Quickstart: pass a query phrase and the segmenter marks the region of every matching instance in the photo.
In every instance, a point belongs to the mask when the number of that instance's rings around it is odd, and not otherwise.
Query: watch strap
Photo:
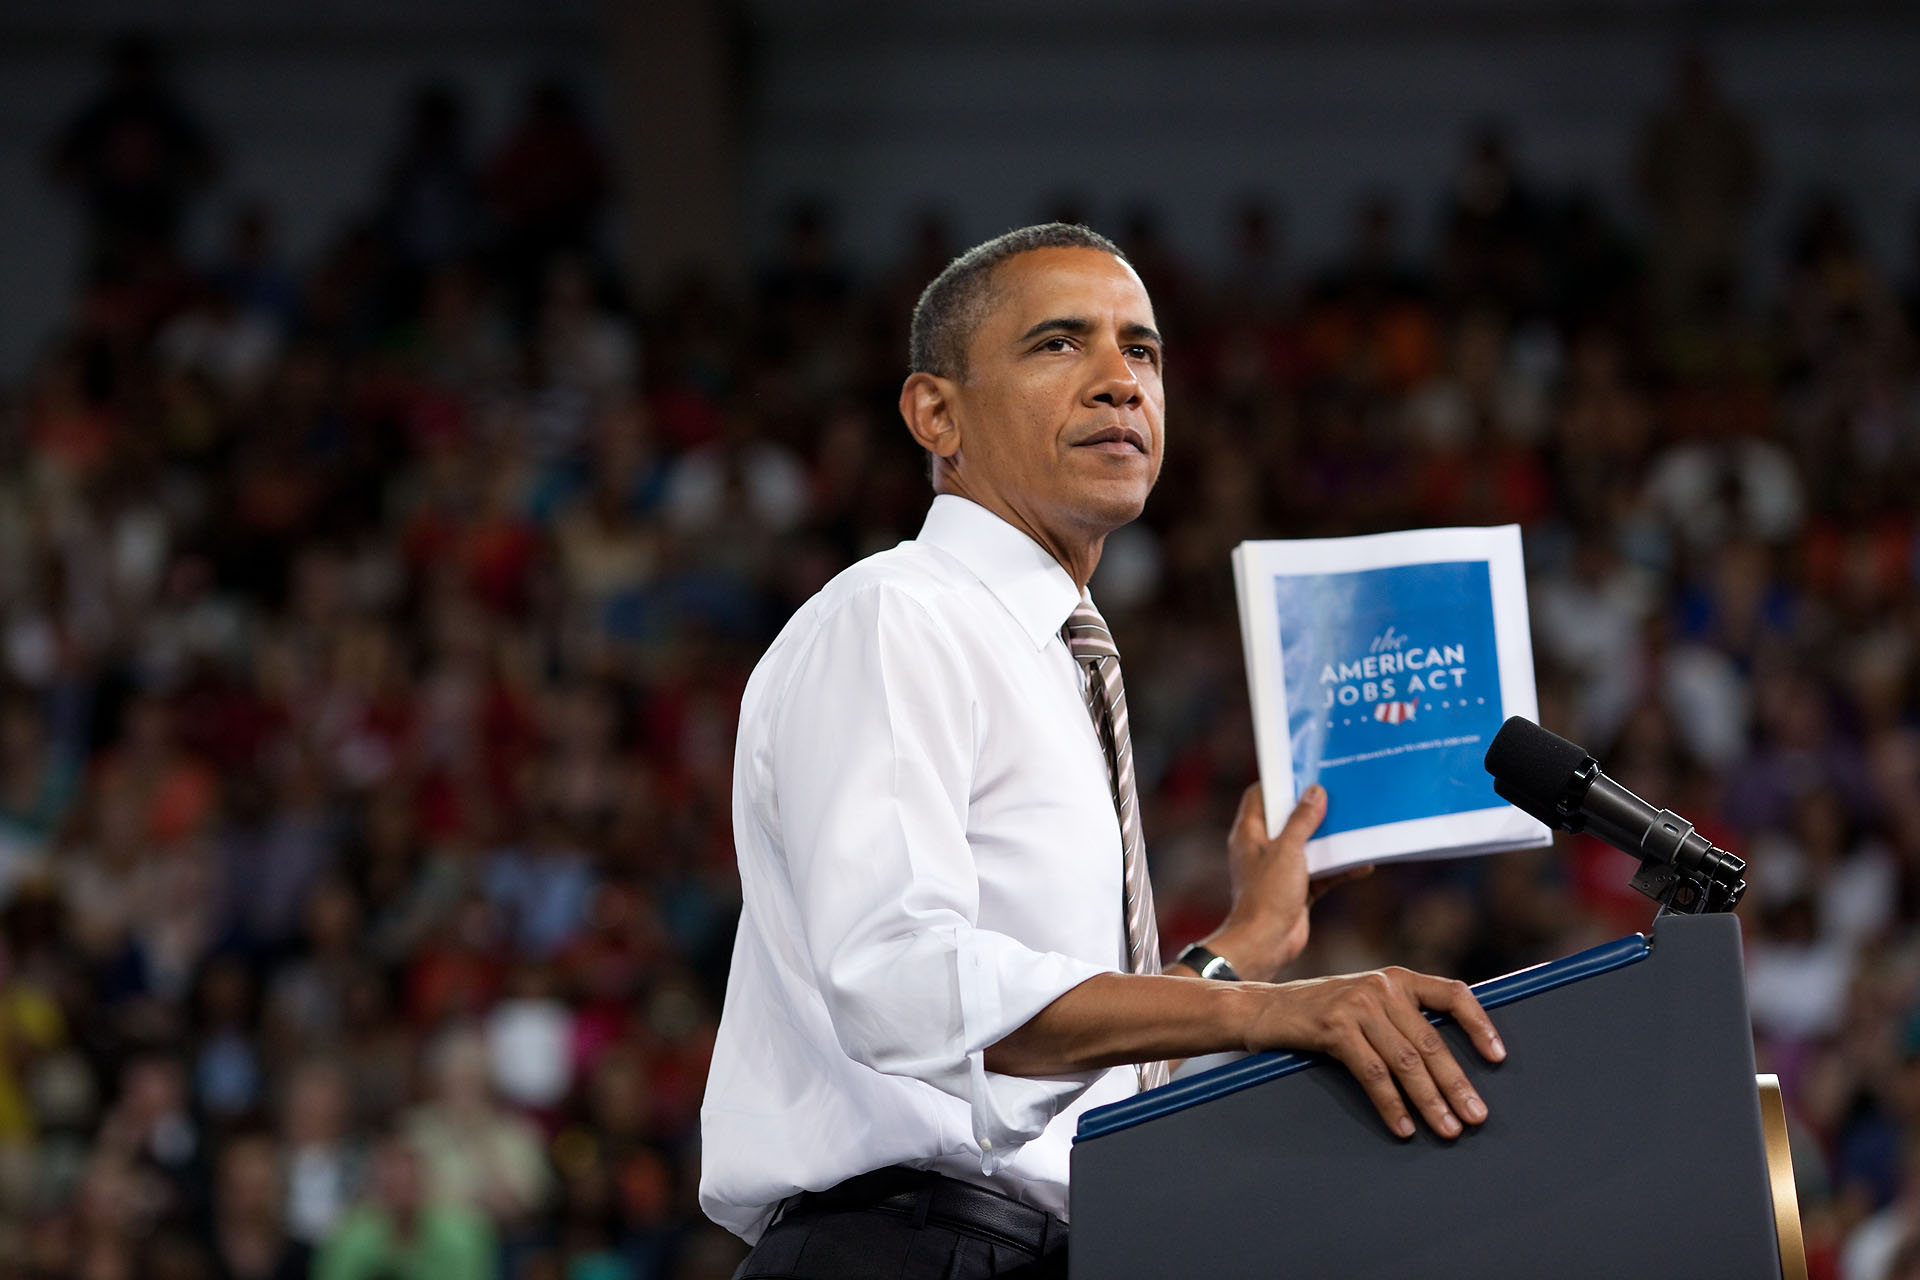
[[[1197,942],[1189,945],[1178,955],[1175,962],[1191,968],[1202,978],[1226,981],[1239,981],[1240,977],[1225,958]]]

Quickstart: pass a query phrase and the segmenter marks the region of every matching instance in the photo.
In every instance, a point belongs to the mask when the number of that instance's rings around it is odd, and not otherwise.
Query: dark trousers
[[[1067,1255],[1065,1226],[1030,1208],[968,1184],[936,1174],[892,1168],[861,1176],[826,1192],[791,1197],[733,1278],[738,1280],[1067,1280]]]

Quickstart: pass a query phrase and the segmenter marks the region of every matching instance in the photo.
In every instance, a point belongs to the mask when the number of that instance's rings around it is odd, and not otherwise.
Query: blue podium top
[[[1116,1103],[1088,1111],[1080,1118],[1075,1143],[1156,1119],[1316,1065],[1334,1061],[1318,1053],[1276,1051],[1255,1054]],[[1471,988],[1483,1008],[1491,1009],[1643,960],[1650,952],[1648,938],[1636,933],[1558,960],[1485,981]],[[1444,1014],[1428,1013],[1428,1020],[1437,1025],[1450,1020]]]

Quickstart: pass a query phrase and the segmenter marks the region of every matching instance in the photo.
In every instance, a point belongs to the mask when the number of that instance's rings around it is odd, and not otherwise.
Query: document
[[[1409,531],[1347,538],[1244,542],[1232,553],[1268,832],[1276,835],[1302,790],[1318,781],[1329,793],[1326,818],[1307,848],[1310,872],[1317,875],[1368,862],[1465,856],[1550,844],[1548,827],[1496,797],[1481,759],[1507,716],[1538,717],[1519,528],[1512,526]]]

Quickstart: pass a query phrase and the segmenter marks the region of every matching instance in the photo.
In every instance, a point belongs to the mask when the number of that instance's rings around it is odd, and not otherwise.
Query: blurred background
[[[697,1212],[698,1109],[739,900],[727,814],[732,726],[745,675],[790,611],[843,565],[915,532],[930,494],[895,408],[912,299],[952,253],[1012,225],[1084,219],[1126,246],[1170,336],[1168,467],[1144,520],[1111,538],[1095,589],[1124,646],[1164,938],[1171,951],[1212,926],[1225,904],[1222,834],[1254,762],[1227,554],[1240,539],[1515,520],[1525,527],[1543,719],[1752,863],[1744,917],[1757,1048],[1786,1086],[1815,1277],[1920,1277],[1920,364],[1920,15],[1899,1],[1216,0],[1013,3],[515,0],[180,0],[163,23],[131,0],[10,0],[0,18],[0,1274],[92,1280],[669,1280],[729,1276],[741,1249]],[[1577,840],[1543,853],[1386,870],[1323,903],[1302,973],[1398,962],[1479,979],[1646,926],[1626,856]]]

